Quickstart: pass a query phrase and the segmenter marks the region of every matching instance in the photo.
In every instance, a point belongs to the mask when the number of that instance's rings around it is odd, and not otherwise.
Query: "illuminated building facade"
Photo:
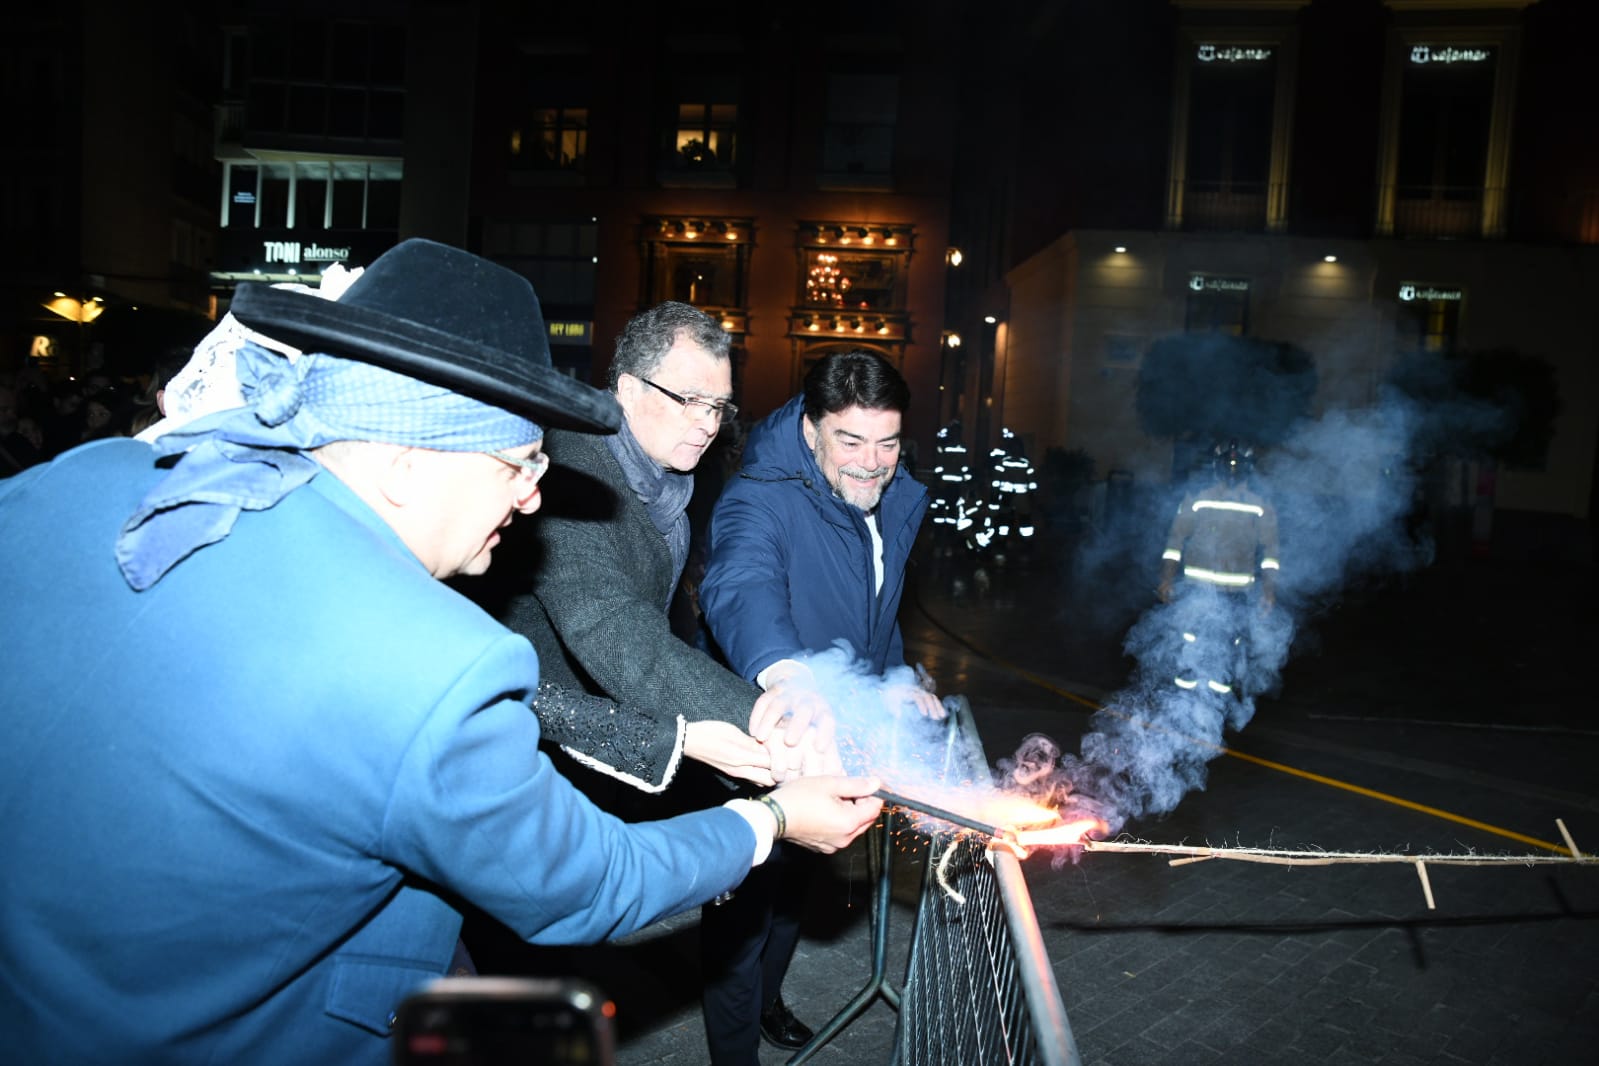
[[[1269,0],[1220,3],[1186,0],[1135,0],[1113,12],[1073,8],[1030,30],[1032,44],[1002,92],[1017,100],[1112,100],[1111,108],[1031,108],[1015,143],[1015,193],[1007,271],[982,297],[1003,306],[1003,331],[986,363],[994,422],[1010,425],[1039,453],[1050,447],[1088,452],[1098,472],[1164,485],[1185,467],[1171,440],[1146,436],[1134,411],[1141,359],[1156,339],[1202,330],[1293,343],[1313,354],[1320,381],[1314,412],[1371,406],[1397,363],[1412,357],[1510,348],[1546,360],[1555,369],[1561,408],[1543,461],[1504,466],[1467,486],[1503,513],[1538,515],[1573,528],[1591,516],[1599,403],[1592,353],[1599,348],[1599,326],[1584,310],[1599,270],[1599,165],[1576,100],[1591,98],[1593,78],[1584,54],[1599,34],[1599,8],[1570,0]],[[966,332],[982,307],[952,299],[952,326]],[[1084,62],[1046,65],[1031,56],[1065,51]],[[968,403],[984,394],[969,374]]]
[[[687,301],[718,317],[734,338],[735,389],[742,412],[756,420],[793,395],[812,360],[840,347],[873,349],[902,370],[913,391],[908,433],[930,445],[936,426],[954,140],[945,124],[956,103],[962,43],[951,3],[871,5],[846,16],[728,3],[687,12],[603,4],[560,10],[487,0],[479,8],[478,80],[465,237],[468,245],[530,277],[549,318],[571,332],[552,339],[557,363],[578,376],[603,382],[613,340],[630,314],[663,299]]]

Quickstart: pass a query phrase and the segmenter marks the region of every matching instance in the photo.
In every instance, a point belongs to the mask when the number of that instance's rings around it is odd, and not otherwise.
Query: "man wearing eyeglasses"
[[[297,359],[244,337],[229,355],[241,400],[147,441],[117,438],[88,443],[0,482],[0,702],[11,730],[0,750],[0,1016],[7,1062],[387,1064],[404,1051],[389,1040],[404,1000],[449,969],[468,903],[532,944],[587,944],[633,932],[736,887],[779,838],[830,851],[846,846],[879,815],[878,779],[803,778],[761,796],[651,824],[627,825],[582,796],[539,751],[539,721],[528,707],[542,668],[531,647],[441,580],[487,570],[514,518],[540,510],[546,428],[610,433],[621,419],[614,398],[555,372],[535,291],[516,272],[438,243],[412,238],[383,253],[336,302],[256,283],[239,286],[230,310],[240,324],[298,349]]]
[[[516,575],[510,596],[496,613],[535,644],[545,676],[537,706],[544,737],[593,774],[573,773],[574,780],[604,804],[638,818],[661,817],[685,803],[698,804],[708,775],[679,780],[683,759],[698,761],[723,776],[711,792],[731,796],[729,778],[763,787],[809,773],[840,771],[831,713],[822,699],[803,685],[756,687],[673,633],[669,610],[689,557],[691,534],[687,510],[694,488],[693,472],[725,424],[734,420],[729,336],[716,321],[688,304],[668,301],[632,317],[618,338],[608,381],[624,415],[619,433],[604,437],[553,430],[544,438],[551,460],[549,502],[518,548],[532,555],[499,571]],[[709,982],[728,991],[705,1004],[712,1063],[752,1063],[759,1039],[757,1011],[758,971],[721,972],[724,936],[707,925],[704,959]],[[741,900],[764,899],[769,886],[752,878],[736,891]],[[682,785],[658,802],[639,802],[643,794],[661,795],[676,781]],[[582,692],[605,700],[583,701]]]
[[[539,524],[517,532],[523,539],[510,546],[520,557],[496,571],[511,577],[492,591],[503,621],[532,640],[546,669],[539,704],[545,738],[581,765],[643,793],[662,794],[675,779],[684,759],[696,760],[729,777],[768,786],[808,770],[838,770],[830,714],[815,695],[781,687],[763,692],[672,633],[669,608],[688,559],[693,471],[737,408],[731,401],[730,338],[715,320],[689,305],[668,301],[634,316],[618,339],[608,382],[624,414],[620,431],[611,437],[553,431],[548,436],[550,499]],[[586,692],[606,701],[586,702],[572,694]]]

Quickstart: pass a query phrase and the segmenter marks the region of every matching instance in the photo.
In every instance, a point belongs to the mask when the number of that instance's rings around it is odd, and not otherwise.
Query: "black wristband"
[[[763,794],[756,797],[756,800],[771,811],[775,819],[776,829],[774,840],[779,840],[784,838],[786,831],[786,816],[779,802],[769,794]]]

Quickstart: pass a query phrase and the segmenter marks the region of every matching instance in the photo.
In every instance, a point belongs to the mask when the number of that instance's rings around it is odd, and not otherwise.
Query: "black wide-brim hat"
[[[530,283],[517,273],[463,250],[424,239],[408,239],[370,263],[337,301],[254,282],[239,285],[229,311],[245,325],[307,352],[324,353],[370,363],[495,405],[546,426],[614,433],[622,416],[615,397],[553,370],[540,304]]]

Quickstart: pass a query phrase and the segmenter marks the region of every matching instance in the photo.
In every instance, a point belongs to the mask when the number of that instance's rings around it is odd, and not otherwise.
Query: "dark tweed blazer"
[[[678,771],[686,722],[713,718],[745,728],[759,690],[672,633],[667,609],[673,593],[671,559],[667,544],[626,482],[621,468],[598,435],[553,430],[544,443],[553,465],[543,485],[544,505],[538,513],[509,527],[517,540],[510,560],[497,559],[491,569],[516,582],[496,612],[506,625],[530,638],[538,653],[541,671],[540,695],[535,704],[544,736],[583,764],[651,793],[663,790]],[[614,701],[583,699],[579,691]]]

